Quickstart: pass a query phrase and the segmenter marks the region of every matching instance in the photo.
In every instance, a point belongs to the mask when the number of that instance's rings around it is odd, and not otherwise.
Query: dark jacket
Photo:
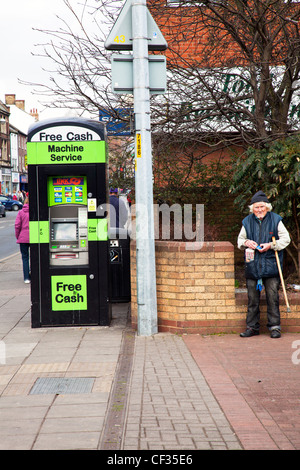
[[[247,234],[247,238],[254,241],[259,244],[266,243],[272,242],[273,235],[278,240],[278,225],[282,218],[277,214],[269,211],[261,222],[254,214],[248,215],[242,222]],[[254,261],[245,263],[245,274],[246,278],[254,279],[258,279],[266,277],[278,277],[279,273],[275,255],[275,251],[271,249],[261,254],[257,248],[255,251]],[[283,251],[278,251],[280,261],[282,266],[283,255]]]
[[[109,202],[112,207],[111,206],[110,215],[110,226],[113,228],[124,228],[125,225],[128,217],[126,205],[125,205],[124,201],[117,196],[110,196],[109,198]]]

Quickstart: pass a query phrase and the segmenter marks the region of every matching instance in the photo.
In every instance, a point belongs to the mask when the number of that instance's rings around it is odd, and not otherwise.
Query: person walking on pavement
[[[22,191],[19,190],[17,194],[18,200],[20,202],[23,204],[24,200]]]
[[[24,283],[30,283],[29,253],[29,246],[30,248],[29,239],[29,197],[27,193],[22,210],[18,212],[15,222],[15,235],[18,243],[20,247],[21,256],[22,256],[23,269]]]
[[[290,237],[288,232],[284,225],[280,216],[272,211],[272,207],[267,197],[263,191],[259,191],[252,197],[249,208],[251,213],[242,221],[242,226],[238,238],[238,248],[245,251],[245,271],[248,293],[248,307],[246,321],[246,331],[240,334],[241,337],[250,337],[259,334],[259,325],[260,313],[259,306],[261,289],[262,290],[264,286],[266,291],[268,326],[271,338],[281,338],[281,333],[279,303],[279,294],[278,292],[280,281],[279,273],[276,261],[275,250],[279,251],[278,252],[281,265],[283,260],[283,251],[290,242]],[[275,237],[275,243],[272,242],[272,237]]]

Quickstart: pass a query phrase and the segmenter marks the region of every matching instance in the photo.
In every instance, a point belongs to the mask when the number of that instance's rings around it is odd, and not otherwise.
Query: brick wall
[[[234,246],[228,242],[205,242],[201,250],[186,250],[185,242],[156,241],[156,265],[158,326],[160,332],[210,334],[240,332],[244,330],[247,307],[247,297],[244,293],[236,296],[234,278]],[[299,298],[296,294],[290,301],[292,313],[287,313],[285,304],[281,301],[281,314],[283,331],[300,331],[300,311]],[[131,242],[131,307],[132,325],[136,330],[137,324],[136,273],[135,243]],[[262,296],[261,321],[262,331],[266,330],[266,306]]]

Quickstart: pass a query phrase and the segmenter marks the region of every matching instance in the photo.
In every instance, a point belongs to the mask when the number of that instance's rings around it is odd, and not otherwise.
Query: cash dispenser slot
[[[52,256],[53,259],[77,259],[78,257],[78,253],[68,253],[58,254],[54,253]]]

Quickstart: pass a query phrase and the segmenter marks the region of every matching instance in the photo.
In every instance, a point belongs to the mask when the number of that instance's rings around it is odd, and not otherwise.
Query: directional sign
[[[132,36],[132,0],[127,0],[120,13],[118,18],[104,44],[106,49],[111,50],[132,50],[132,45],[133,41]],[[147,8],[147,18],[148,40],[148,49],[151,51],[159,51],[167,49],[167,43],[155,21]]]
[[[128,109],[124,108],[117,108],[113,111],[103,109],[99,110],[99,121],[106,123],[107,135],[110,136],[128,136],[132,135],[133,131],[134,130],[130,128],[134,126],[132,122],[133,118],[133,110],[129,108]]]
[[[111,60],[112,68],[112,91],[117,94],[133,94],[133,56],[130,54],[112,54]],[[166,57],[162,55],[148,55],[149,65],[149,86],[151,94],[164,94],[167,88],[166,79]]]

